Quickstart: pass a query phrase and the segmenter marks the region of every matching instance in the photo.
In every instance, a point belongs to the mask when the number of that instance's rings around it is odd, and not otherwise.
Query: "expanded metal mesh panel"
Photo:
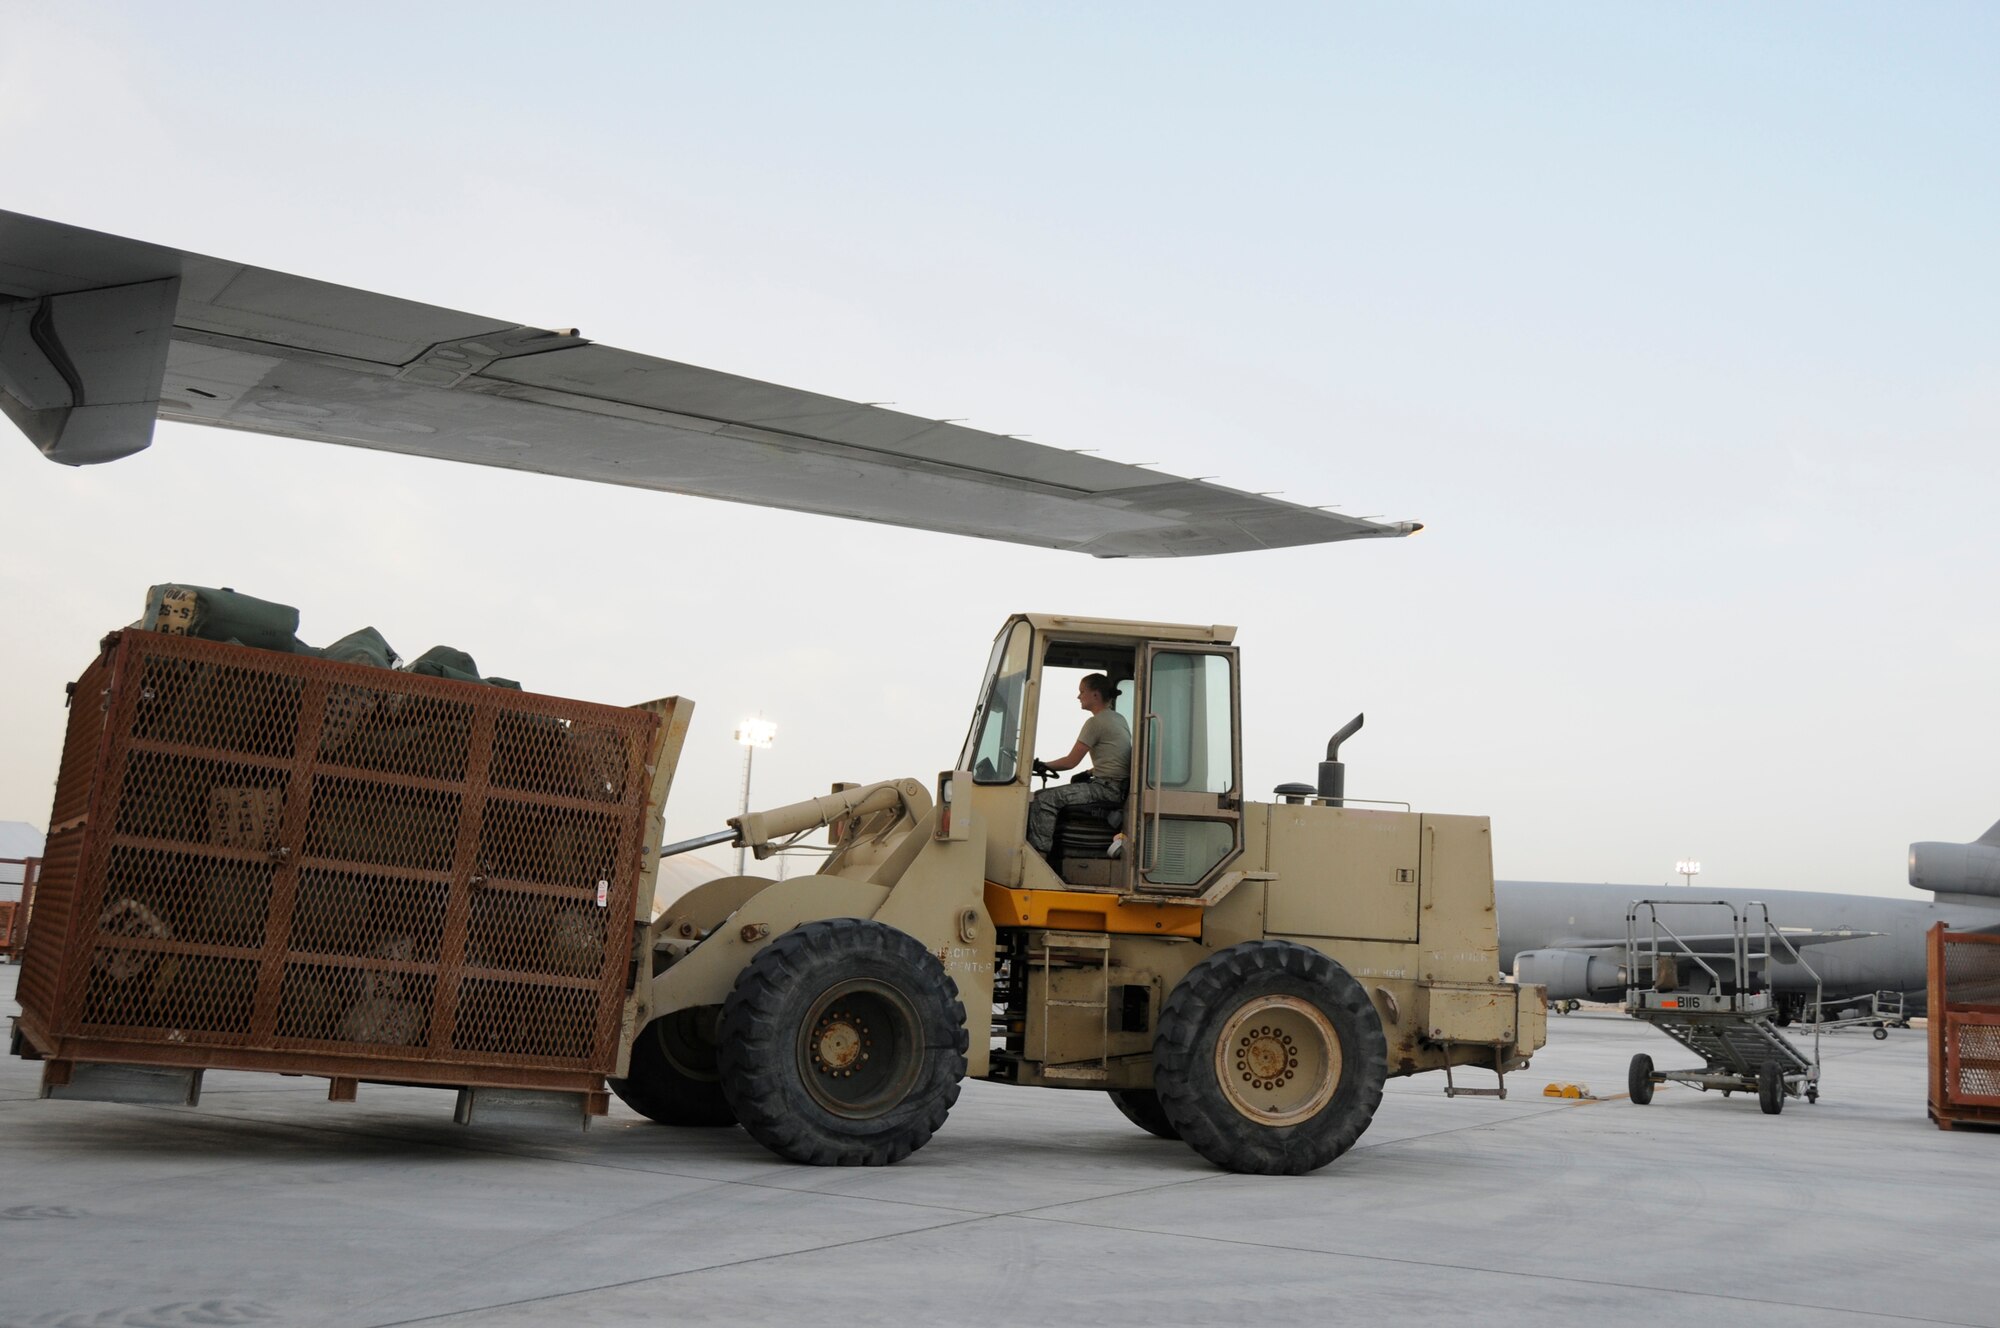
[[[80,824],[88,814],[109,706],[110,664],[108,656],[96,660],[71,687],[64,749],[59,770],[49,829],[51,838],[73,824]]]
[[[302,871],[292,922],[292,947],[304,953],[361,958],[392,958],[434,964],[439,957],[450,890],[448,873],[437,873],[429,880],[407,875],[370,874],[309,868]]]
[[[141,660],[138,702],[133,708],[129,736],[135,740],[158,744],[166,749],[189,748],[288,759],[294,750],[303,681],[297,676],[273,674],[250,667],[236,667],[152,655]]]
[[[378,781],[327,776],[316,780],[310,800],[302,850],[309,860],[353,862],[442,873],[452,866],[464,800],[462,792],[425,788],[412,789]]]
[[[1956,1122],[2000,1124],[2000,938],[1981,934],[1953,934],[1939,925],[1930,935],[1931,981],[1928,1014],[1931,1056],[1931,1114],[1941,1125]]]
[[[45,844],[42,875],[36,893],[28,934],[24,936],[16,1001],[25,1010],[52,1010],[58,1007],[64,947],[72,910],[71,897],[87,838],[82,825],[50,833]]]
[[[1954,1099],[1987,1106],[2000,1105],[2000,1025],[1975,1023],[1953,1020],[1948,1032],[1951,1040],[1950,1062],[1951,1072],[1950,1093]]]
[[[284,973],[276,1035],[279,1039],[334,1043],[418,1047],[427,1045],[435,1007],[436,977],[434,968],[414,965],[379,965],[364,969],[312,964],[288,964]]]
[[[58,1023],[75,892],[90,844],[88,826],[110,706],[111,660],[108,650],[92,662],[70,689],[69,715],[29,934],[25,939],[16,1000],[26,1013],[39,1015],[44,1025]]]
[[[474,709],[467,702],[358,685],[330,689],[318,747],[318,759],[328,766],[348,766],[367,771],[455,782],[465,779]]]
[[[1945,939],[1943,968],[1946,1000],[1953,1005],[2000,1006],[2000,945],[1947,935]]]
[[[201,1048],[230,1049],[232,1065],[352,1075],[357,1061],[464,1065],[464,1082],[508,1083],[510,1069],[608,1070],[614,1065],[644,831],[647,761],[660,721],[648,713],[130,630],[114,636],[77,689],[77,705],[56,802],[77,823],[51,836],[34,948],[20,988],[24,1010],[71,1055],[92,1039],[163,1046],[199,1065]]]
[[[496,727],[491,782],[497,786],[606,804],[622,802],[631,773],[623,735],[610,726],[513,713],[500,716]]]

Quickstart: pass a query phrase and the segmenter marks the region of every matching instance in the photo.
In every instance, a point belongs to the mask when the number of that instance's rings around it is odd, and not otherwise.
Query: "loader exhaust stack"
[[[1345,766],[1338,758],[1339,746],[1363,727],[1366,714],[1357,714],[1350,722],[1335,733],[1329,740],[1326,759],[1318,767],[1318,794],[1330,806],[1343,806]]]

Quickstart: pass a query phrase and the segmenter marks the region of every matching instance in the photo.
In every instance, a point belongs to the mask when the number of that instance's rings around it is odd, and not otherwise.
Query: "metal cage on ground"
[[[2000,1127],[2000,936],[1950,932],[1939,922],[1929,932],[1929,984],[1927,1014],[1929,1049],[1929,1116],[1943,1130],[1965,1123]]]
[[[616,1064],[656,761],[671,709],[607,706],[144,631],[115,632],[71,691],[71,714],[19,993],[21,1050],[46,1061],[43,1091],[64,1090],[80,1067],[96,1065],[264,1070],[329,1077],[343,1099],[359,1080],[581,1093],[594,1105]]]

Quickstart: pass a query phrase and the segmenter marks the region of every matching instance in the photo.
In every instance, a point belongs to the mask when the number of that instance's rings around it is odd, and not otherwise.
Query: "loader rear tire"
[[[873,920],[843,918],[810,922],[777,937],[744,968],[721,1010],[719,1061],[723,1094],[747,1132],[782,1158],[814,1165],[888,1165],[928,1143],[955,1101],[967,1066],[966,1014],[958,992],[939,960],[911,935]]]
[[[1121,1113],[1136,1126],[1161,1139],[1178,1141],[1181,1137],[1163,1111],[1156,1091],[1143,1090],[1111,1090],[1108,1095]]]
[[[1155,1045],[1155,1090],[1167,1121],[1196,1152],[1227,1171],[1255,1174],[1304,1174],[1322,1167],[1352,1147],[1370,1123],[1383,1095],[1387,1049],[1379,1018],[1364,989],[1339,964],[1317,950],[1289,942],[1264,939],[1231,946],[1196,965],[1171,992],[1162,1010]]]
[[[648,1024],[633,1043],[627,1077],[607,1080],[609,1088],[629,1107],[657,1123],[681,1127],[724,1127],[736,1124],[736,1117],[721,1091],[714,1038],[716,1007],[697,1007],[662,1016]]]

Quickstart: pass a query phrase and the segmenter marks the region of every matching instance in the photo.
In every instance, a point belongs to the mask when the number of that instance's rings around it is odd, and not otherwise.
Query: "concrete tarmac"
[[[912,1159],[889,1169],[809,1169],[780,1163],[738,1132],[656,1127],[618,1105],[586,1132],[454,1126],[449,1092],[362,1086],[357,1103],[327,1103],[324,1081],[210,1072],[196,1109],[37,1100],[38,1066],[0,1058],[0,1325],[45,1328],[241,1326],[829,1324],[1576,1324],[1741,1321],[1763,1325],[2000,1324],[1994,1237],[2000,1230],[2000,1131],[1939,1132],[1925,1117],[1925,1045],[1921,1031],[1827,1035],[1823,1099],[1767,1118],[1753,1100],[1668,1085],[1643,1109],[1622,1099],[1627,1061],[1642,1050],[1666,1068],[1685,1060],[1665,1037],[1611,1011],[1551,1018],[1551,1044],[1500,1100],[1444,1098],[1441,1074],[1392,1081],[1375,1123],[1352,1153],[1310,1178],[1235,1177],[1129,1125],[1101,1095],[968,1084],[946,1128]],[[1549,1081],[1583,1082],[1608,1100],[1566,1103],[1540,1095]],[[0,1012],[11,1014],[15,966],[0,967]]]

